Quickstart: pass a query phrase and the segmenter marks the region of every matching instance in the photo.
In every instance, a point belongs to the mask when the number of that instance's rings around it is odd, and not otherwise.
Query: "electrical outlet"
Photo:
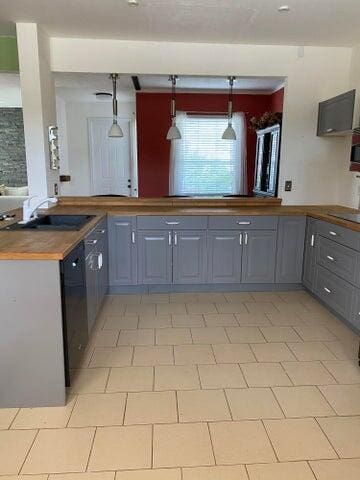
[[[59,192],[58,185],[56,182],[54,185],[54,195],[57,196]]]
[[[285,180],[285,185],[284,189],[287,193],[288,192],[292,191],[292,182],[291,180],[287,180],[286,182]]]

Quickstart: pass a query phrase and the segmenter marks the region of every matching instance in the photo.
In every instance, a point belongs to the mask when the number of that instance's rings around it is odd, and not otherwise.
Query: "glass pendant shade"
[[[172,124],[168,131],[166,138],[168,140],[174,140],[181,139],[181,134],[177,126],[176,125],[175,117],[174,116],[172,123]]]
[[[233,128],[231,123],[229,123],[227,128],[225,130],[222,136],[222,139],[227,140],[236,140],[236,134],[234,129]]]
[[[236,77],[231,76],[229,78],[228,76],[229,84],[229,88],[228,109],[228,125],[224,132],[222,136],[222,139],[227,140],[236,140],[236,135],[235,131],[232,126],[233,106],[233,85],[235,78]]]
[[[108,135],[109,138],[120,138],[124,136],[123,132],[117,121],[117,115],[118,111],[117,98],[116,84],[118,76],[118,74],[111,74],[110,77],[112,81],[113,87],[112,103],[113,107],[113,123],[109,130]]]
[[[169,79],[172,83],[172,87],[171,110],[171,117],[172,123],[168,131],[166,138],[168,140],[177,140],[183,138],[181,137],[181,133],[180,131],[176,125],[176,84],[177,76],[175,75],[171,75]]]
[[[117,122],[114,122],[111,127],[109,131],[108,136],[111,138],[120,138],[124,136],[123,132],[120,126],[119,126]]]

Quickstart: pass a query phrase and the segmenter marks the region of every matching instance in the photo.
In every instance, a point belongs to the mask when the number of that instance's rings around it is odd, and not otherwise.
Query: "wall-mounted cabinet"
[[[356,90],[352,90],[325,101],[319,103],[319,108],[317,134],[319,136],[343,136],[352,134],[355,99]]]

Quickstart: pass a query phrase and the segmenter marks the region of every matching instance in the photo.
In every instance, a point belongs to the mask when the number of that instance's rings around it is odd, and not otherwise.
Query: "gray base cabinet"
[[[301,283],[303,266],[304,242],[306,221],[306,217],[302,216],[285,216],[279,218],[278,243],[276,265],[276,283]]]
[[[109,283],[111,286],[126,285],[137,285],[137,256],[136,233],[136,217],[117,217],[115,216],[108,219],[109,237]]]
[[[172,283],[172,233],[161,230],[148,231],[138,231],[137,239],[138,247],[138,280],[139,284],[167,284]]]
[[[253,284],[260,283],[274,283],[275,277],[276,244],[277,236],[277,231],[255,230],[244,233],[244,245],[242,257],[242,283],[249,283]]]
[[[316,251],[316,246],[317,220],[308,217],[307,222],[305,242],[305,248],[303,268],[303,283],[310,291],[314,291],[315,275]]]
[[[242,238],[242,233],[234,231],[208,231],[208,282],[217,284],[220,283],[239,283],[241,279]]]
[[[198,284],[206,282],[206,231],[193,231],[184,231],[174,232],[173,239],[174,244],[173,249],[173,284]]]

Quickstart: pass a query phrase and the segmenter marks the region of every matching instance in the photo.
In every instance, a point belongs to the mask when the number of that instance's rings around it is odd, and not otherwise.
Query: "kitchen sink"
[[[95,216],[93,215],[57,215],[48,215],[40,216],[36,219],[32,220],[25,224],[16,223],[8,226],[4,229],[8,230],[30,230],[53,231],[75,231],[79,230]]]

